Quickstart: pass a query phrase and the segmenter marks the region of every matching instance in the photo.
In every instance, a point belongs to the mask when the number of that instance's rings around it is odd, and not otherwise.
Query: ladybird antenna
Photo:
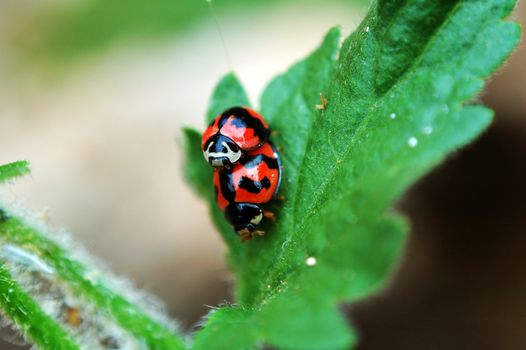
[[[212,0],[205,0],[208,5],[216,26],[217,31],[221,41],[222,46],[224,51],[225,57],[228,67],[230,71],[233,71],[233,68],[228,49],[222,32],[220,23],[213,5]]]

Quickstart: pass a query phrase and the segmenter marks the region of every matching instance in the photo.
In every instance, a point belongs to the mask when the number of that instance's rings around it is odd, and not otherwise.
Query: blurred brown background
[[[27,1],[6,0],[0,3],[0,139],[2,143],[0,163],[26,158],[32,162],[33,175],[0,190],[0,199],[40,212],[48,208],[51,223],[65,227],[95,255],[108,262],[117,273],[126,275],[165,301],[171,313],[188,330],[208,311],[206,305],[215,305],[230,298],[231,277],[223,261],[224,247],[208,219],[206,206],[193,195],[182,179],[182,160],[177,138],[181,125],[200,127],[213,84],[230,68],[234,69],[255,101],[269,79],[314,48],[328,28],[339,23],[349,32],[364,13],[364,4],[339,1],[292,0],[281,2],[219,0],[214,4],[232,63],[229,67],[212,17],[204,1],[128,1],[124,10],[122,1],[83,0],[72,3],[59,0]],[[522,46],[490,84],[482,100],[496,110],[496,123],[478,141],[456,155],[413,188],[399,206],[411,219],[413,228],[403,261],[387,291],[346,310],[364,338],[360,349],[526,349],[526,243],[525,232],[526,163],[526,51]],[[513,16],[526,23],[526,7],[522,4]],[[8,349],[8,345],[0,342],[0,349]]]

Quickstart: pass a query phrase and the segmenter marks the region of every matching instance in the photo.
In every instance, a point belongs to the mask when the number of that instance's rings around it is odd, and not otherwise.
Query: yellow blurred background
[[[286,1],[216,0],[214,5],[231,63],[227,60],[217,26],[206,2],[195,0],[157,0],[149,2],[137,0],[79,0],[71,2],[60,0],[3,0],[0,4],[0,164],[24,158],[31,162],[33,174],[1,189],[0,198],[49,219],[52,225],[63,227],[94,254],[108,263],[116,273],[128,276],[139,286],[157,295],[167,303],[170,313],[188,330],[212,306],[230,298],[231,278],[223,259],[225,248],[210,222],[206,205],[193,194],[182,178],[182,155],[178,137],[182,125],[202,129],[208,99],[215,83],[229,70],[234,70],[245,86],[254,104],[267,82],[315,47],[329,28],[340,23],[347,33],[358,24],[366,9],[365,1],[290,0]],[[516,142],[522,150],[526,148],[526,52],[522,46],[499,75],[492,80],[483,100],[497,110],[497,123],[482,140],[417,186],[403,202],[402,207],[415,223],[406,257],[389,290],[375,302],[367,302],[350,311],[365,336],[364,349],[381,349],[382,331],[399,329],[401,348],[424,348],[413,341],[403,342],[404,329],[409,339],[420,326],[420,338],[444,324],[420,322],[426,314],[436,320],[459,319],[454,307],[448,315],[440,314],[449,304],[424,293],[435,289],[436,276],[450,276],[451,270],[433,270],[455,260],[439,254],[444,246],[454,251],[463,247],[440,233],[462,225],[462,207],[448,227],[442,219],[448,210],[428,203],[455,201],[459,198],[436,198],[432,194],[451,175],[446,171],[451,167],[460,174],[455,193],[468,203],[494,200],[484,196],[485,186],[493,188],[506,180],[505,174],[482,172],[474,175],[485,180],[479,190],[463,194],[462,180],[472,185],[473,178],[462,179],[462,174],[472,174],[471,153],[478,157]],[[495,326],[486,314],[478,317],[468,314],[467,328],[476,320],[482,323],[474,328],[473,338],[488,337],[479,333]],[[525,175],[526,153],[510,156],[508,172]],[[518,299],[508,311],[524,312],[514,316],[514,323],[526,327],[526,300]],[[410,301],[432,298],[428,302],[441,308],[429,310]],[[523,3],[513,16],[522,22],[526,21],[526,9]],[[514,347],[446,347],[436,349],[510,349]],[[526,195],[526,186],[517,180],[517,189],[508,196]],[[519,266],[526,267],[525,248],[516,254]],[[524,215],[523,207],[511,206],[506,214]],[[512,280],[521,279],[523,287],[514,291],[526,291],[526,277],[511,275]],[[484,244],[475,234],[471,243],[484,248]],[[514,202],[515,198],[500,198],[502,206]],[[493,148],[488,148],[486,139],[492,135]],[[513,337],[522,343],[526,349],[526,337]],[[523,234],[525,226],[517,223],[516,229]],[[463,331],[462,324],[447,334]],[[507,293],[508,301],[519,295]]]

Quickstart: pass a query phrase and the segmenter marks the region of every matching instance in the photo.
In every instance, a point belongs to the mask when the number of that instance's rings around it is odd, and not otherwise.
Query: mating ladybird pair
[[[255,235],[263,235],[264,231],[256,230],[256,226],[262,221],[263,217],[274,220],[274,215],[263,208],[276,196],[280,185],[281,175],[281,163],[277,150],[269,141],[270,129],[263,117],[253,110],[245,107],[234,107],[227,110],[214,119],[204,133],[202,139],[202,149],[205,158],[214,169],[214,185],[217,205],[224,212],[226,218],[243,240],[249,240]]]

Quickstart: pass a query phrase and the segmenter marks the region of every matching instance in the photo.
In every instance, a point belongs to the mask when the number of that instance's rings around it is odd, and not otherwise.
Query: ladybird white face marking
[[[210,142],[210,143],[207,148],[207,149],[203,151],[203,154],[206,160],[209,161],[210,153],[211,153],[210,150],[213,146],[216,143],[214,142]]]
[[[221,144],[227,152],[213,152],[209,150],[214,146],[215,142],[212,141],[207,148],[203,153],[206,160],[211,162],[211,165],[215,167],[220,167],[224,165],[221,158],[225,157],[229,159],[230,163],[234,164],[240,159],[242,154],[240,150],[234,151],[231,149],[227,143],[223,141]]]
[[[263,213],[262,213],[258,214],[258,215],[251,219],[250,223],[255,224],[253,225],[258,225],[261,221],[263,217]]]

